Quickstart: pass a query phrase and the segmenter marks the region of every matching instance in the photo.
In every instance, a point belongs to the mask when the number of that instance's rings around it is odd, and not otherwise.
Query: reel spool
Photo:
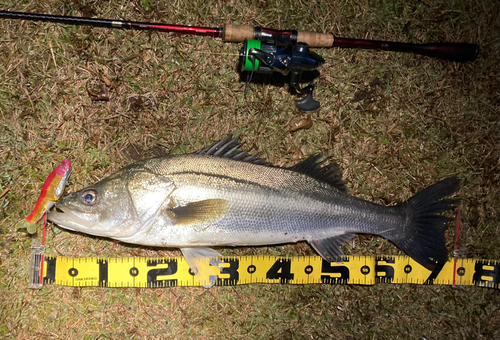
[[[294,88],[297,92],[306,95],[303,99],[296,101],[296,107],[305,111],[311,111],[319,108],[320,103],[313,99],[312,95],[314,88],[314,83],[301,89],[299,84],[300,78],[303,72],[310,72],[315,70],[321,66],[325,61],[321,56],[309,50],[309,46],[305,43],[298,42],[294,44],[288,42],[283,45],[269,43],[258,40],[245,40],[240,51],[240,68],[242,72],[245,71],[254,72],[262,74],[270,74],[274,72],[279,72],[285,76],[291,73],[290,78],[290,87]]]

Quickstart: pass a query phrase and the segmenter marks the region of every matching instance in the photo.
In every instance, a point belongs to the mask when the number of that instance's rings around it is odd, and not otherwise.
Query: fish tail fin
[[[437,214],[454,209],[454,205],[458,199],[451,198],[443,199],[455,192],[459,189],[459,180],[456,178],[448,178],[437,183],[421,191],[405,202],[396,205],[406,212],[407,222],[404,227],[382,235],[390,240],[412,258],[427,269],[433,271],[440,271],[442,267],[446,262],[448,258],[448,252],[446,247],[445,232],[449,224],[449,222],[453,219]]]

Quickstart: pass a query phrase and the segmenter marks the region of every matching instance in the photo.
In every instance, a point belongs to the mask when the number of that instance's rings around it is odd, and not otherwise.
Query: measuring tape
[[[227,286],[259,283],[276,284],[345,284],[368,285],[384,283],[437,284],[463,286],[471,285],[499,289],[500,283],[500,261],[492,260],[466,259],[453,258],[447,262],[439,273],[434,273],[426,269],[407,256],[344,256],[337,262],[328,262],[317,256],[286,257],[278,256],[235,256],[221,258],[220,271],[215,286]],[[99,286],[104,287],[140,287],[144,288],[190,286],[206,286],[209,282],[199,282],[183,257],[153,258],[134,257],[120,258],[102,258],[98,257],[78,258],[44,255],[42,247],[32,247],[32,253],[30,275],[30,288],[40,288],[44,285],[49,284],[77,287]]]

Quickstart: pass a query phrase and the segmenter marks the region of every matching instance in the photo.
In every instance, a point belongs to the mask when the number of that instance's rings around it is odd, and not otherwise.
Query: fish
[[[459,180],[454,177],[445,179],[421,191],[404,202],[390,206],[380,205],[348,194],[340,167],[321,154],[313,155],[290,167],[277,167],[243,149],[239,137],[228,136],[193,153],[148,159],[131,164],[93,185],[65,196],[56,203],[56,209],[48,213],[48,219],[63,228],[92,235],[115,239],[123,242],[158,247],[175,247],[180,249],[187,262],[200,281],[214,283],[217,278],[220,253],[211,247],[258,246],[306,242],[325,260],[334,261],[344,254],[340,247],[358,234],[370,234],[385,237],[429,271],[439,271],[447,260],[448,254],[444,234],[452,218],[440,214],[453,209],[458,199],[447,197],[459,190]]]

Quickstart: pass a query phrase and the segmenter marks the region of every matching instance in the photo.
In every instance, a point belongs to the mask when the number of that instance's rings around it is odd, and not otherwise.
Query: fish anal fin
[[[342,171],[340,167],[335,163],[330,163],[324,166],[323,164],[330,159],[330,157],[324,158],[322,153],[315,155],[311,156],[289,168],[288,169],[292,171],[298,172],[309,176],[318,180],[326,183],[330,185],[343,192],[347,191],[345,183],[342,179]]]
[[[221,254],[211,248],[205,247],[185,247],[181,249],[186,261],[195,275],[198,281],[206,288],[212,287],[217,281],[217,279],[220,274],[220,270],[219,265],[223,262],[218,257],[222,256]]]
[[[209,199],[205,200],[193,202],[184,205],[166,209],[165,213],[171,218],[174,225],[198,225],[209,224],[222,218],[226,213],[229,207],[229,201],[222,199]]]
[[[326,260],[330,261],[334,261],[344,255],[341,246],[345,243],[351,240],[356,234],[351,233],[343,234],[327,238],[308,241],[311,245],[318,253],[322,257]]]

